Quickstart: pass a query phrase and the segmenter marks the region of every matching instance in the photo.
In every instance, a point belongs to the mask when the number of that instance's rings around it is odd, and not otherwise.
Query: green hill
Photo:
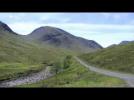
[[[33,72],[38,71],[45,67],[46,66],[54,63],[63,59],[63,57],[69,53],[69,54],[72,52],[65,50],[61,49],[52,47],[48,45],[42,45],[34,41],[28,40],[22,36],[17,35],[7,31],[0,31],[0,81],[4,80],[18,77],[24,75],[26,75]]]
[[[99,67],[113,70],[125,72],[132,73],[134,73],[134,43],[127,43],[129,44],[114,46],[104,49],[98,51],[93,53],[84,54],[80,56],[81,58],[85,60],[90,64],[95,65],[97,67]]]

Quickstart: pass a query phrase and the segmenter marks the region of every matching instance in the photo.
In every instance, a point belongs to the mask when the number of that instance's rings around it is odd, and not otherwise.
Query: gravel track
[[[129,74],[118,72],[116,72],[112,71],[99,68],[97,68],[93,66],[88,65],[88,64],[79,58],[78,57],[74,57],[79,63],[88,68],[89,68],[89,70],[102,74],[109,76],[116,77],[122,79],[127,83],[128,87],[134,87],[134,75],[133,74]]]

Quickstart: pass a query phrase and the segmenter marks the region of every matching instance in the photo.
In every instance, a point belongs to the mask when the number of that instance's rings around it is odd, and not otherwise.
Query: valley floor
[[[127,86],[125,82],[121,79],[115,77],[107,76],[97,73],[91,71],[87,68],[77,59],[73,59],[73,64],[67,69],[62,72],[61,72],[54,76],[44,80],[31,84],[26,84],[18,86],[16,87],[125,87]]]
[[[0,86],[1,87],[124,87],[128,86],[132,87],[134,86],[134,82],[131,80],[134,80],[134,75],[126,74],[119,73],[105,70],[93,67],[90,66],[78,58],[76,57],[73,58],[73,63],[69,68],[64,71],[57,74],[58,75],[52,76],[49,72],[49,67],[45,67],[47,68],[39,72],[32,75],[16,79],[17,80],[13,80],[1,83]],[[123,81],[124,79],[127,83],[127,84]],[[93,71],[95,72],[92,72]],[[102,75],[103,74],[105,75]],[[119,78],[121,79],[118,79]]]
[[[34,73],[30,75],[23,77],[18,78],[14,80],[6,81],[1,83],[0,86],[1,87],[14,87],[14,86],[28,83],[30,84],[31,83],[35,83],[41,80],[43,80],[47,78],[52,76],[52,74],[50,72],[50,67],[49,66],[47,67],[41,71],[37,73]]]

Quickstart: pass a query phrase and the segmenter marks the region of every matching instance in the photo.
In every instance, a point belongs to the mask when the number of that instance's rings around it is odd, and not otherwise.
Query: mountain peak
[[[43,26],[41,27],[40,27],[36,29],[30,34],[29,35],[30,37],[38,39],[36,38],[40,39],[43,38],[44,39],[46,37],[50,37],[55,36],[53,37],[57,36],[61,35],[59,36],[68,35],[71,37],[73,37],[73,35],[59,28],[50,26]]]
[[[54,29],[56,27],[48,26],[42,26],[38,28],[36,29]]]
[[[56,31],[60,32],[62,33],[64,31],[65,33],[65,31],[61,29],[56,27],[48,26],[42,26],[38,28],[33,31],[32,33],[35,31],[45,31],[45,34],[47,32],[51,32],[52,33]],[[67,33],[67,32],[66,31],[66,33]],[[61,32],[61,31],[62,31],[62,32]]]
[[[70,49],[76,50],[87,51],[90,49],[90,50],[93,49],[100,49],[102,48],[99,44],[92,40],[89,40],[75,36],[71,34],[70,33],[63,30],[59,28],[48,26],[43,26],[41,27],[40,27],[36,29],[30,34],[29,33],[28,37],[39,41],[43,43],[47,43],[53,45],[57,47],[60,47]]]

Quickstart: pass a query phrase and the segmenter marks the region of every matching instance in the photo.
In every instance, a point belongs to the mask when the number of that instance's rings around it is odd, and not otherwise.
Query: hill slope
[[[53,27],[45,26],[47,27],[41,27],[35,30],[30,34],[27,36],[35,40],[37,40],[41,42],[45,43],[58,47],[65,48],[71,50],[85,52],[93,51],[99,49],[103,48],[100,45],[94,41],[90,40],[87,40],[83,38],[77,37],[61,29]]]
[[[11,28],[10,29],[8,25],[0,21],[0,31],[10,32],[12,34],[16,34],[17,35]]]
[[[115,46],[104,49],[93,53],[84,54],[80,56],[82,58],[91,64],[96,65],[98,67],[114,70],[125,72],[134,73],[134,43],[127,43],[129,44]]]
[[[45,45],[45,46],[38,43],[37,42],[26,39],[24,36],[17,35],[5,24],[3,25],[1,22],[0,29],[0,81],[12,78],[15,78],[21,75],[29,73],[40,70],[48,65],[55,63],[57,61],[63,60],[61,59],[65,57],[63,56],[70,54],[71,52],[57,48],[52,47],[48,45]],[[2,27],[5,26],[6,25],[6,27]]]

